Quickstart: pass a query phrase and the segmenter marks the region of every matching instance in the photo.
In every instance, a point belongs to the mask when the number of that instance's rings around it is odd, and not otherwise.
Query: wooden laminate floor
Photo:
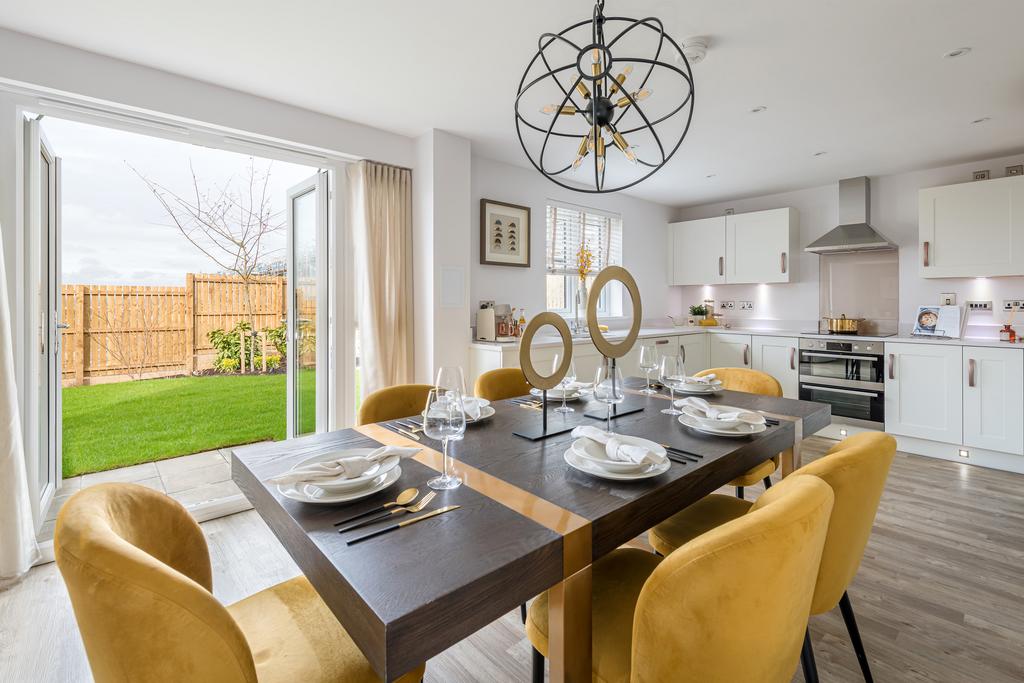
[[[899,453],[894,464],[872,536],[858,576],[849,590],[877,681],[1003,682],[1024,680],[1024,494],[1024,476]],[[23,582],[0,594],[0,681],[37,682],[86,681],[91,677],[64,586],[54,564],[34,568]],[[254,511],[203,523],[213,559],[215,594],[229,603],[299,573],[296,567]],[[426,680],[431,683],[530,681],[530,650],[517,614],[512,612],[429,662]],[[822,682],[862,680],[838,610],[811,619],[811,629]],[[818,456],[833,443],[815,436],[808,440],[804,460]],[[755,497],[761,490],[753,486],[747,493]],[[803,681],[798,671],[793,681]]]

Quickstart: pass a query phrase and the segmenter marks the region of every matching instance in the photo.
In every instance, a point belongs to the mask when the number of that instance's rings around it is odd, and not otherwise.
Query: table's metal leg
[[[589,683],[592,679],[591,651],[592,581],[591,567],[587,566],[564,580],[549,590],[549,638],[550,682],[555,683]]]

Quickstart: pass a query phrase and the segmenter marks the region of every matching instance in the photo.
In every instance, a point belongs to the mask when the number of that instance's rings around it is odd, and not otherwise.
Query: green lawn
[[[244,376],[226,375],[145,380],[102,385],[70,387],[63,390],[63,476],[67,477],[235,445],[286,437],[286,374]],[[314,372],[304,370],[300,375],[300,391],[305,405],[313,406],[315,393]],[[302,415],[302,431],[314,431],[315,411],[309,410]]]

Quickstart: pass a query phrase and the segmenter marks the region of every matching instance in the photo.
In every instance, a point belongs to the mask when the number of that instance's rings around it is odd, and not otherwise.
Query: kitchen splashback
[[[897,332],[899,315],[899,273],[898,250],[852,253],[821,254],[819,266],[819,316],[837,318],[845,314],[847,318],[862,318],[861,334],[888,334]]]

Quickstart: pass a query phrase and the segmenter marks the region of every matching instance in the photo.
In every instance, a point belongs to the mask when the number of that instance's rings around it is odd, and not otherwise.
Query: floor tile
[[[204,485],[231,480],[231,468],[226,462],[222,462],[203,467],[187,470],[169,475],[164,474],[161,478],[168,493],[177,493]]]
[[[179,492],[169,494],[187,507],[194,506],[203,503],[218,499],[236,495],[242,495],[240,491],[233,481],[229,480],[215,483],[202,485]]]
[[[155,464],[160,476],[164,478],[197,469],[227,462],[219,450],[205,452],[158,461]]]
[[[126,467],[83,475],[82,480],[82,487],[88,486],[99,483],[114,482],[135,482],[159,476],[155,463],[150,462]]]
[[[82,475],[70,478],[62,479],[59,495],[71,494],[79,490],[82,485]]]

